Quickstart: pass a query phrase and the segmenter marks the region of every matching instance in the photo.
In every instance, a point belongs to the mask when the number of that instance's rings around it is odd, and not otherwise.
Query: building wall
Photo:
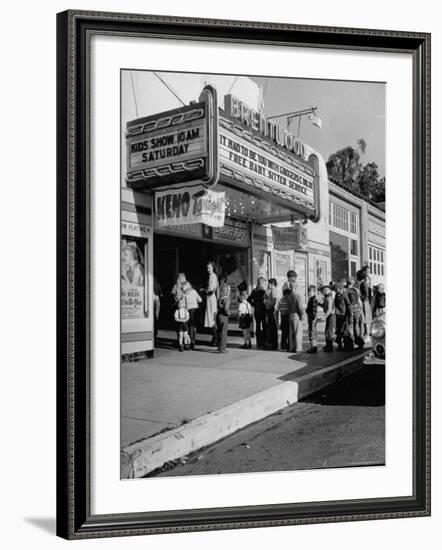
[[[305,298],[307,298],[307,287],[312,284],[318,287],[327,282],[331,279],[331,259],[329,237],[329,185],[327,171],[324,160],[320,154],[311,150],[311,153],[316,157],[318,165],[319,203],[319,219],[314,222],[309,221],[307,224],[307,237],[308,243],[306,252],[298,251],[295,252],[295,271],[302,276],[305,269],[305,277],[306,281],[304,287]]]
[[[331,246],[332,264],[332,275],[334,279],[342,277],[344,260],[340,261],[339,256],[346,245],[347,261],[348,267],[347,271],[349,275],[354,275],[354,271],[365,265],[370,266],[372,284],[385,283],[385,212],[349,192],[330,182],[329,187],[330,204],[329,209],[329,235]]]
[[[367,264],[369,265],[373,284],[385,283],[386,279],[386,250],[385,227],[385,214],[374,207],[368,206],[368,215],[367,219],[368,223],[367,240]]]
[[[280,288],[285,278],[285,272],[293,268],[298,274],[301,294],[305,295],[307,286],[311,284],[318,286],[329,281],[353,275],[364,265],[370,265],[372,284],[385,283],[385,212],[360,198],[328,181],[326,208],[319,222],[307,222],[308,245],[306,250],[278,251],[273,248],[271,228],[256,224],[252,224],[252,277],[251,284],[255,285],[257,276],[275,277]],[[334,249],[337,243],[344,243],[347,248],[346,269],[345,273],[336,270],[331,261],[336,259]]]

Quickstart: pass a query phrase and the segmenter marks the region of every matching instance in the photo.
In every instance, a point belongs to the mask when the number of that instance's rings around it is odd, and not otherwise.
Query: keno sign
[[[155,192],[155,223],[157,227],[181,226],[190,224],[201,223],[214,227],[223,227],[225,214],[225,193],[212,191],[201,186],[189,187],[159,191]]]

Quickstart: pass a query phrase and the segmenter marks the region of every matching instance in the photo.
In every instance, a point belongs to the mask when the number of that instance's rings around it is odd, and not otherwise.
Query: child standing
[[[263,277],[259,277],[257,281],[257,286],[252,291],[247,301],[250,303],[254,310],[255,325],[257,346],[258,350],[264,347],[266,338],[267,326],[264,301],[266,297],[266,279]]]
[[[183,285],[184,296],[186,309],[188,310],[189,316],[189,329],[190,345],[190,349],[194,349],[196,337],[196,329],[198,308],[202,301],[202,299],[196,290],[192,286],[188,281]]]
[[[188,330],[189,313],[185,306],[185,300],[182,298],[178,300],[178,307],[174,315],[175,320],[177,324],[179,350],[181,353],[184,349],[188,349],[188,345],[190,341]]]
[[[252,308],[249,302],[247,301],[248,295],[247,291],[240,292],[239,303],[240,301],[238,315],[239,313],[239,328],[241,328],[243,333],[244,343],[241,347],[241,349],[251,349],[251,333],[250,329],[252,318]]]
[[[310,347],[307,351],[307,353],[317,353],[318,350],[317,345],[317,325],[318,317],[317,313],[318,303],[315,284],[308,287],[308,302],[306,310],[308,322],[308,335],[310,343]]]
[[[347,286],[345,293],[349,302],[349,313],[347,326],[348,336],[348,348],[353,349],[355,343],[359,349],[363,349],[365,341],[362,337],[362,303],[357,282],[355,282],[354,277],[350,277],[347,281]]]
[[[325,320],[325,338],[326,344],[323,348],[324,351],[329,352],[333,351],[333,337],[335,329],[335,311],[334,300],[331,289],[329,285],[324,285],[321,289],[324,299],[322,307],[323,307]]]
[[[336,288],[336,293],[334,302],[336,319],[336,341],[338,345],[338,350],[344,350],[343,341],[344,341],[346,349],[353,349],[353,341],[350,342],[348,331],[348,323],[350,315],[350,303],[347,294],[344,292],[345,288],[345,281],[338,281]]]
[[[278,346],[278,337],[275,313],[278,300],[277,282],[275,278],[270,278],[268,282],[267,296],[264,301],[266,318],[266,334],[265,349],[272,350],[277,350]]]
[[[281,331],[281,338],[280,347],[281,351],[288,351],[289,347],[289,308],[288,297],[290,296],[291,292],[290,288],[285,288],[283,291],[283,295],[279,301],[277,307],[277,316],[279,316],[279,320]]]
[[[220,278],[219,294],[217,314],[217,325],[218,333],[217,337],[218,343],[218,353],[226,353],[228,330],[228,324],[230,313],[230,287],[227,283],[226,275],[222,275]]]

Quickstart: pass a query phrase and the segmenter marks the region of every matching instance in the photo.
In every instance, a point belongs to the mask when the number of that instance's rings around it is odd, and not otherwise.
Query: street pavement
[[[375,465],[385,464],[385,367],[363,366],[355,373],[309,397],[239,431],[210,446],[169,465],[161,471],[148,475],[167,476],[195,475],[225,473],[254,472]]]

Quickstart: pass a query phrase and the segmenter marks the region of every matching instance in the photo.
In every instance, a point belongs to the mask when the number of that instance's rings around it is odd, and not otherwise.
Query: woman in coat
[[[205,311],[204,326],[212,330],[212,337],[211,346],[217,346],[217,325],[216,321],[217,311],[218,281],[215,266],[213,262],[208,262],[207,267],[208,279],[206,287],[204,290],[205,294]]]

